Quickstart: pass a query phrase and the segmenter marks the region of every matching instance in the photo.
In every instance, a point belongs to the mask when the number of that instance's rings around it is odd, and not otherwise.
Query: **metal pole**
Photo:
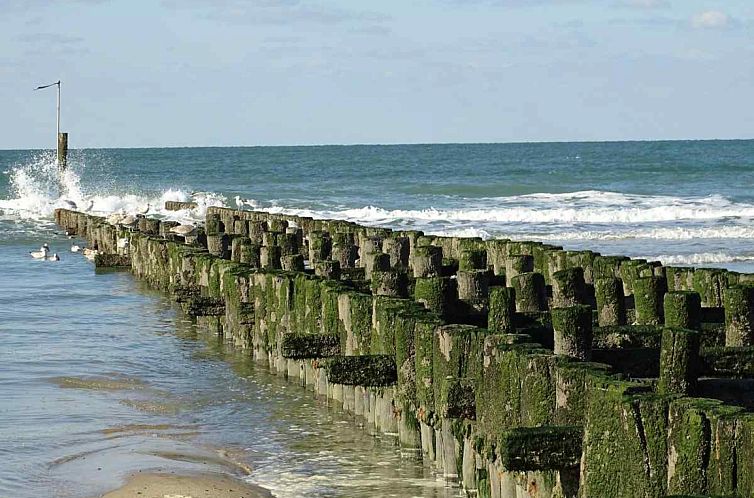
[[[61,89],[61,82],[59,79],[57,82],[46,85],[39,86],[34,90],[39,90],[51,87],[56,84],[57,88],[56,113],[56,139],[57,149],[56,164],[61,171],[65,169],[67,161],[68,138],[67,133],[60,133],[60,111]]]
[[[61,82],[60,80],[56,83],[57,85],[57,122],[56,135],[56,139],[57,141],[57,137],[60,133],[60,109],[61,87]]]

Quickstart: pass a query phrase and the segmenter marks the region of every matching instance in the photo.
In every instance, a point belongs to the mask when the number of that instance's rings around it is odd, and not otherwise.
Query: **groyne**
[[[422,233],[361,226],[350,222],[209,207],[204,227],[193,228],[142,216],[128,222],[60,209],[55,214],[57,224],[84,239],[97,251],[96,266],[128,266],[136,277],[173,295],[189,316],[262,363],[350,414],[370,430],[393,435],[405,454],[423,458],[470,494],[486,497],[653,497],[689,495],[754,496],[754,320],[754,275],[715,269],[664,266],[655,262],[564,249],[538,242],[429,236]]]

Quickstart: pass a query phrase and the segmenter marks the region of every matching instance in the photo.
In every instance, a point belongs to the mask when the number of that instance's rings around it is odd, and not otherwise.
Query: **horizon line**
[[[650,143],[673,142],[716,142],[753,141],[754,137],[748,138],[693,138],[671,139],[625,139],[603,140],[530,140],[503,142],[418,142],[376,142],[328,143],[273,144],[238,145],[169,145],[90,147],[73,147],[69,150],[109,150],[156,149],[245,148],[268,148],[339,147],[388,146],[416,146],[439,145],[525,145],[548,144],[601,144],[624,143]],[[0,151],[26,151],[55,150],[54,147],[33,148],[0,148]]]

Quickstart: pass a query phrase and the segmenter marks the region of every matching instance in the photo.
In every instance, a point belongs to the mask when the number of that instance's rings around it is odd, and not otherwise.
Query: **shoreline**
[[[164,498],[168,496],[172,498],[269,498],[273,496],[270,491],[229,475],[214,473],[170,473],[149,471],[131,474],[122,486],[102,494],[99,498]]]

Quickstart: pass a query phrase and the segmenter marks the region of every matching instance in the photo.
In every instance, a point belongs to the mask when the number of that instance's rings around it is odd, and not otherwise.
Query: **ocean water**
[[[720,267],[754,272],[754,141],[358,146],[73,150],[61,190],[51,151],[0,151],[0,446],[0,496],[91,496],[114,485],[119,477],[139,468],[211,468],[229,472],[250,471],[246,479],[271,488],[280,496],[455,496],[459,493],[419,463],[401,456],[391,441],[368,435],[345,417],[313,400],[311,395],[268,374],[189,324],[165,296],[148,290],[125,273],[95,274],[90,264],[69,250],[71,243],[52,223],[53,210],[71,201],[96,213],[148,210],[152,214],[186,221],[202,219],[206,205],[237,205],[237,196],[249,208],[320,217],[347,219],[373,225],[419,229],[432,233],[542,240],[576,248],[661,260],[667,264]],[[45,242],[62,256],[59,262],[34,261],[27,253]],[[161,208],[166,200],[193,200],[200,206],[192,212],[167,213]]]

